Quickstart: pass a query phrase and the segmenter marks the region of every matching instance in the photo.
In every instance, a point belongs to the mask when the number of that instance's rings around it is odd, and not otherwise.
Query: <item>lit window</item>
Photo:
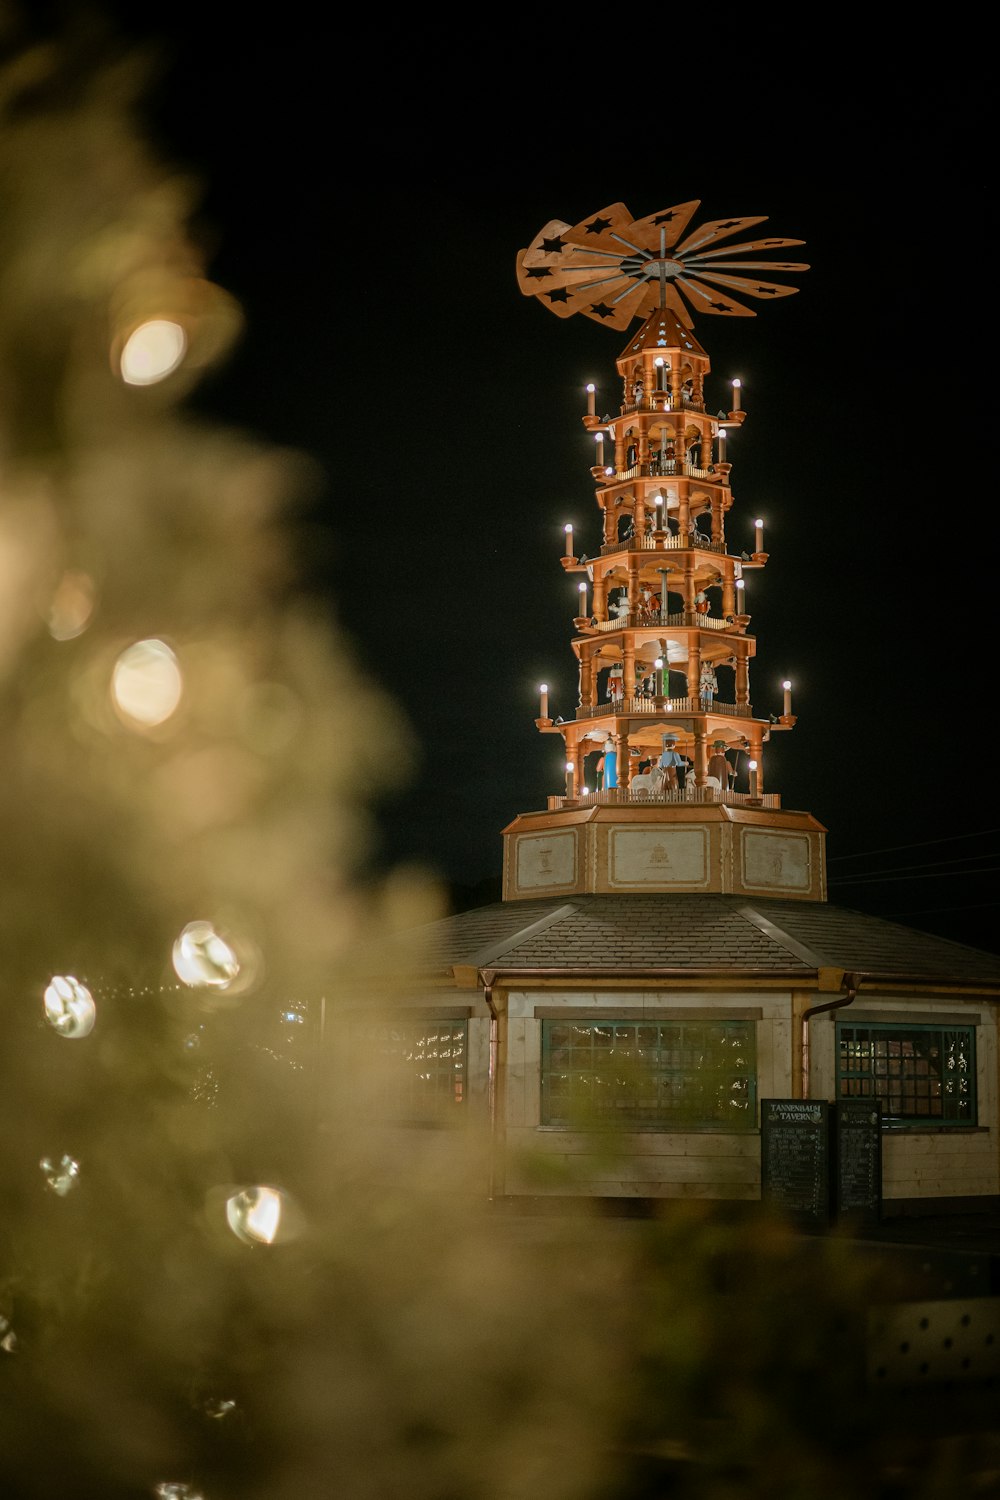
[[[632,1129],[663,1130],[713,1129],[746,1130],[756,1126],[755,1024],[750,1021],[591,1022],[546,1020],[543,1025],[542,1124],[583,1128],[618,1122]]]
[[[901,1124],[974,1125],[977,1119],[975,1045],[975,1028],[932,1025],[850,1025],[842,1023],[837,1026],[837,1089],[839,1098],[871,1098],[881,1101],[884,1122]]]
[[[465,1102],[467,1091],[467,1019],[404,1017],[355,1024],[352,1028],[353,1045],[364,1058],[371,1078],[374,1110],[379,1115],[400,1120],[423,1121],[445,1115]]]

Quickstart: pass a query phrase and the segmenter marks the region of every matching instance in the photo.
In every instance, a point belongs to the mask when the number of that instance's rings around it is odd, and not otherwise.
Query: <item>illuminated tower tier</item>
[[[719,316],[754,316],[731,290],[759,299],[788,295],[798,288],[757,277],[757,271],[806,271],[804,264],[744,257],[803,242],[773,237],[720,245],[764,219],[730,218],[687,230],[699,205],[696,200],[637,220],[619,203],[573,226],[552,220],[517,258],[519,287],[562,317],[578,312],[618,330],[644,318],[616,360],[618,390],[609,412],[590,386],[584,423],[594,442],[593,476],[598,514],[595,543],[576,555],[580,541],[568,526],[562,566],[578,583],[580,601],[571,644],[578,666],[578,701],[571,716],[550,718],[548,689],[542,688],[537,728],[564,741],[565,789],[543,811],[520,814],[504,831],[504,900],[585,892],[700,891],[825,901],[825,830],[809,813],[782,809],[780,796],[765,785],[766,747],[775,733],[792,729],[791,684],[784,684],[781,714],[754,714],[750,670],[758,644],[747,628],[746,579],[767,564],[761,522],[754,523],[754,552],[738,551],[725,537],[734,501],[725,435],[745,421],[737,380],[729,387],[728,410],[712,414],[705,402],[711,360],[693,333],[692,310]]]

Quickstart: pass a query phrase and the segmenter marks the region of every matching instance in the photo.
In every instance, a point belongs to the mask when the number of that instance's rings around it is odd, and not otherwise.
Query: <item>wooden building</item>
[[[750,675],[758,644],[747,628],[746,579],[768,563],[759,521],[753,554],[740,553],[725,535],[735,501],[725,433],[746,419],[735,382],[722,412],[712,413],[710,359],[693,331],[693,315],[752,316],[742,297],[770,300],[797,289],[769,278],[808,268],[774,256],[799,241],[745,234],[765,220],[736,218],[694,226],[696,201],[637,220],[619,203],[573,226],[552,220],[517,258],[519,288],[563,317],[578,312],[621,332],[641,318],[617,359],[613,412],[600,415],[592,388],[582,422],[595,439],[593,556],[578,551],[570,527],[561,566],[579,581],[581,604],[570,645],[579,665],[579,700],[571,720],[552,719],[544,685],[536,728],[565,742],[565,785],[540,809],[519,814],[503,832],[503,900],[423,927],[407,942],[406,984],[379,1022],[384,1049],[400,1060],[399,1120],[465,1115],[489,1131],[488,1191],[497,1199],[548,1196],[757,1200],[762,1194],[762,1105],[768,1101],[866,1102],[880,1127],[880,1210],[889,1213],[1000,1204],[997,1014],[1000,958],[828,904],[824,829],[808,811],[785,808],[766,777],[769,744],[795,727],[788,682],[779,715],[754,711]],[[365,1008],[344,1003],[340,1018],[364,1027]]]

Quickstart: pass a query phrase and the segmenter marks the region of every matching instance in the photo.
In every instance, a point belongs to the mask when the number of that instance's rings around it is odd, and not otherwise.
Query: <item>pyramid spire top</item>
[[[552,219],[516,257],[519,288],[563,318],[579,312],[612,328],[623,329],[636,317],[648,318],[658,310],[671,311],[679,322],[690,329],[694,313],[750,317],[756,312],[731,293],[762,300],[792,295],[798,287],[757,277],[760,271],[789,273],[808,270],[807,264],[777,260],[746,260],[746,255],[800,245],[802,240],[779,237],[754,238],[735,244],[719,244],[766,221],[764,216],[737,216],[708,222],[686,234],[701,201],[694,200],[635,220],[624,203],[613,204],[574,225]]]

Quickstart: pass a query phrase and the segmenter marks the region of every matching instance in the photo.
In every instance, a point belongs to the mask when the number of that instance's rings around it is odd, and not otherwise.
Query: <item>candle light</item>
[[[568,759],[565,764],[566,780],[566,790],[565,794],[567,798],[572,798],[573,792],[574,762]]]
[[[604,459],[603,447],[604,435],[603,431],[598,431],[595,435],[597,450],[597,461],[598,465],[603,465]]]
[[[733,391],[733,411],[740,411],[741,380],[737,378],[732,381]]]
[[[665,362],[663,356],[657,356],[654,361],[654,366],[656,369],[656,375],[657,389],[663,390],[663,372]]]
[[[718,463],[726,462],[726,451],[725,447],[726,429],[720,427],[718,431]]]
[[[757,799],[758,795],[758,762],[752,758],[749,762],[749,789],[751,798]]]
[[[737,615],[745,613],[745,580],[741,577],[735,581],[735,587],[737,591],[736,600],[736,611]]]
[[[586,596],[587,586],[586,582],[581,581],[578,585],[578,589],[580,594],[580,615],[583,616],[587,614],[587,601]]]
[[[661,494],[654,497],[655,519],[655,529],[660,532],[663,528],[663,512],[664,498]]]
[[[549,718],[548,695],[548,685],[544,683],[539,687],[540,695],[540,717],[544,719]]]
[[[566,540],[566,544],[565,557],[574,558],[573,541],[573,527],[571,523],[566,523],[564,529]]]
[[[589,383],[586,388],[588,399],[588,408],[587,406],[588,415],[592,416],[596,414],[595,405],[595,394],[596,388],[593,383]]]
[[[763,551],[763,519],[756,519],[754,523],[755,529],[755,551],[759,553]]]
[[[791,681],[785,680],[782,684],[784,693],[783,710],[783,715],[787,717],[791,715]]]

